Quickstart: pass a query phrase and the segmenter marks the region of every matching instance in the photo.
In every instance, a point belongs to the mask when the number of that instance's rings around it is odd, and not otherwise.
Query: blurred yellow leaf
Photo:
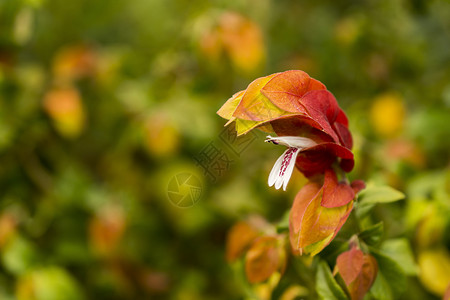
[[[53,72],[57,81],[65,83],[78,79],[82,77],[91,75],[95,72],[97,63],[97,56],[93,49],[86,45],[81,44],[66,47],[61,49],[55,56],[53,63]]]
[[[443,296],[450,281],[450,255],[449,251],[443,248],[435,248],[420,252],[418,255],[418,262],[420,270],[419,277],[424,286],[430,291],[439,296]]]
[[[360,33],[360,23],[358,19],[354,18],[344,18],[346,19],[339,20],[339,21],[334,28],[335,37],[338,43],[339,43],[344,46],[348,46],[352,44],[358,37]]]
[[[257,283],[262,282],[268,279],[277,271],[280,273],[284,272],[286,261],[286,254],[284,249],[283,236],[264,236],[255,240],[247,252],[245,259],[245,272],[250,283]]]
[[[23,44],[29,40],[31,36],[32,32],[34,17],[34,11],[30,8],[32,7],[23,7],[17,15],[15,20],[14,29],[14,37],[16,41],[20,44]]]
[[[395,93],[385,93],[375,98],[371,108],[370,115],[372,125],[376,133],[383,137],[389,138],[394,136],[400,133],[403,128],[405,118],[406,110],[404,104],[404,99],[399,95]]]
[[[149,152],[156,156],[169,156],[173,154],[177,151],[179,147],[180,135],[178,130],[176,126],[170,121],[168,117],[161,113],[160,114],[156,114],[147,119],[145,123],[145,143]]]
[[[199,45],[203,54],[212,61],[216,61],[220,58],[222,53],[225,53],[230,59],[234,67],[238,70],[245,72],[253,72],[261,68],[265,61],[266,53],[262,33],[259,26],[247,18],[235,12],[228,11],[220,15],[217,22],[212,22],[215,24],[209,24],[204,28],[199,40]]]
[[[8,213],[4,213],[0,215],[0,248],[1,248],[6,244],[7,244],[10,239],[14,234],[16,230],[17,221],[13,214]]]
[[[114,253],[121,240],[126,227],[126,219],[122,208],[116,205],[111,205],[111,204],[102,208],[91,220],[89,224],[89,236],[90,244],[97,253],[101,255],[109,255]]]
[[[265,59],[265,49],[263,41],[262,33],[257,24],[234,12],[227,12],[222,15],[220,19],[220,27],[225,49],[226,49],[233,63],[237,68],[247,72],[251,72],[258,68],[260,68]]]
[[[398,140],[394,140],[387,143],[385,147],[384,152],[383,158],[389,161],[404,161],[417,168],[425,167],[425,156],[423,152],[418,145],[413,142],[409,140],[400,139]]]
[[[246,222],[241,221],[235,224],[229,231],[227,236],[226,249],[226,256],[228,262],[232,262],[238,258],[242,254],[244,250],[249,247],[253,240],[261,234],[259,230],[253,227]]]
[[[294,300],[299,298],[300,297],[304,297],[308,295],[309,293],[308,289],[306,287],[298,285],[293,285],[289,287],[283,292],[283,293],[280,298],[280,300]]]
[[[78,300],[85,299],[81,292],[77,283],[65,270],[58,267],[48,267],[32,271],[19,278],[16,287],[16,296],[18,300]]]
[[[43,107],[52,120],[54,125],[61,135],[67,138],[74,138],[80,135],[85,125],[85,114],[82,102],[78,90],[69,86],[70,87],[59,88],[55,88],[47,92],[44,97]]]
[[[419,248],[427,248],[432,247],[441,243],[448,220],[448,216],[444,211],[442,214],[437,205],[430,204],[426,207],[421,207],[425,209],[421,211],[423,218],[419,223],[416,230],[416,240]]]

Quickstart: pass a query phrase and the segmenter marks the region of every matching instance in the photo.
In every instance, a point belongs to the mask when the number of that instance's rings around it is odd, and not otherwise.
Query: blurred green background
[[[325,84],[348,114],[355,141],[356,168],[349,176],[372,182],[388,184],[407,193],[406,200],[376,208],[371,219],[385,222],[385,237],[406,237],[410,241],[418,267],[418,275],[410,277],[403,299],[440,299],[450,279],[450,2],[433,0],[299,1],[241,0],[237,1],[163,0],[0,0],[0,299],[242,299],[242,285],[225,261],[225,237],[230,226],[248,214],[260,214],[273,223],[278,221],[289,208],[296,193],[305,181],[297,171],[286,192],[268,188],[266,182],[271,168],[283,149],[263,143],[263,133],[250,134],[238,142],[223,129],[224,121],[214,113],[234,93],[243,89],[255,78],[290,69],[302,69]]]

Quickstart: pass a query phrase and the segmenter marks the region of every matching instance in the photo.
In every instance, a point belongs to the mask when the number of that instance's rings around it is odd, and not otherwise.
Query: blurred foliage
[[[247,281],[225,262],[225,236],[232,224],[246,214],[260,213],[273,223],[281,220],[305,179],[295,173],[286,193],[267,188],[268,173],[279,154],[258,136],[240,153],[231,152],[219,139],[224,122],[214,113],[231,94],[246,87],[253,78],[288,69],[302,69],[328,86],[349,116],[355,142],[356,168],[350,177],[393,186],[406,194],[406,200],[376,206],[365,216],[362,230],[378,231],[373,226],[383,221],[384,232],[376,242],[387,248],[376,255],[380,273],[369,296],[378,299],[440,299],[448,286],[450,259],[450,124],[450,2],[437,0],[299,1],[241,0],[237,1],[125,0],[69,1],[47,0],[0,0],[0,299],[239,299],[247,292]],[[276,299],[314,299],[318,295],[311,288],[314,279],[302,272],[312,264],[304,258],[290,264],[272,296]],[[193,173],[202,183],[200,200],[191,208],[179,208],[168,201],[168,181],[181,172]],[[194,159],[212,141],[233,160],[213,181]],[[404,274],[404,289],[388,290],[384,285],[390,278]],[[404,249],[404,243],[412,246],[411,257],[388,256],[394,249]],[[317,276],[334,285],[326,265],[320,264]],[[338,240],[325,249],[330,254],[339,247]],[[329,292],[330,286],[320,285],[318,294]],[[402,238],[402,242],[392,243],[391,238]],[[340,234],[345,236],[349,221]]]

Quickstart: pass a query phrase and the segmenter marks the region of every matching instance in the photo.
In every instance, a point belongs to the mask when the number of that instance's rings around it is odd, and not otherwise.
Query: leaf
[[[372,246],[377,245],[380,241],[383,235],[384,231],[384,226],[383,222],[380,222],[376,224],[371,226],[363,231],[358,235],[360,239],[364,241],[366,244]]]
[[[323,187],[324,191],[322,200],[321,205],[329,208],[342,206],[347,204],[354,199],[355,195],[353,190],[350,185],[345,182],[338,182],[337,177],[333,169],[329,169],[325,171],[324,185]]]
[[[285,213],[279,222],[276,227],[277,231],[277,232],[281,232],[289,230],[289,218],[290,212],[289,210],[285,212]]]
[[[369,204],[384,203],[394,202],[405,198],[405,195],[403,193],[388,186],[375,186],[371,187],[368,187],[364,190],[360,192],[359,197],[359,201],[365,205]]]
[[[328,265],[325,261],[321,261],[318,266],[318,270],[316,276],[316,289],[318,294],[321,299],[328,300],[348,300],[348,298],[342,289],[338,284],[335,279],[332,275]]]
[[[406,111],[404,103],[405,101],[400,95],[392,93],[387,93],[380,95],[374,99],[372,107],[370,111],[370,120],[374,128],[376,133],[383,137],[390,137],[394,136],[401,131],[405,119]]]
[[[265,59],[265,50],[261,30],[257,24],[234,12],[225,12],[220,19],[220,26],[219,31],[221,35],[225,49],[228,53],[233,65],[239,70],[246,72],[251,72],[257,70],[263,63]]]
[[[393,239],[385,241],[381,247],[382,252],[397,262],[402,269],[405,274],[410,275],[418,275],[418,267],[414,260],[413,254],[409,243],[407,239],[403,238],[399,239]]]
[[[394,300],[394,295],[393,297],[392,291],[389,285],[384,276],[381,272],[378,272],[378,274],[373,285],[370,290],[370,294],[376,299],[381,300]]]
[[[62,136],[68,138],[75,138],[81,134],[86,125],[86,118],[84,106],[79,92],[76,88],[70,87],[64,88],[55,88],[47,92],[44,97],[43,107],[52,120],[55,127]]]
[[[426,288],[428,290],[438,295],[443,295],[450,281],[450,252],[446,248],[442,246],[438,248],[421,251],[418,255],[418,262],[420,269],[419,278],[422,283]]]
[[[406,288],[406,276],[402,269],[396,261],[383,254],[375,249],[371,248],[371,253],[375,258],[378,264],[379,270],[378,277],[382,277],[376,279],[373,287],[371,293],[376,299],[381,300],[398,299],[405,290]]]
[[[2,249],[1,257],[2,265],[6,271],[15,275],[19,275],[24,273],[36,266],[38,264],[39,260],[38,254],[35,247],[31,242],[20,235],[14,235]]]
[[[443,297],[443,300],[450,300],[450,282]]]
[[[53,267],[48,267],[36,269],[25,274],[18,279],[16,290],[16,295],[18,300],[46,300],[50,299],[55,300],[80,300],[85,298],[77,281],[64,269],[55,266]]]
[[[358,218],[358,219],[362,219],[366,217],[375,206],[375,204],[368,204],[359,202],[355,202],[355,212]]]
[[[291,285],[283,291],[282,295],[280,295],[279,300],[294,300],[303,297],[308,296],[309,292],[309,291],[306,287],[299,285]]]

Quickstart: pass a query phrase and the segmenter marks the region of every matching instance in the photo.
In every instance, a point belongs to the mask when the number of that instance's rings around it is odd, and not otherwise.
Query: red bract
[[[355,198],[355,193],[351,186],[344,182],[338,182],[336,174],[333,170],[330,169],[325,171],[324,185],[323,190],[324,188],[324,193],[321,205],[329,208],[342,206],[347,204]]]
[[[362,300],[374,282],[378,272],[378,265],[374,257],[368,254],[365,254],[354,245],[352,245],[351,249],[343,253],[338,256],[335,271],[335,273],[339,273],[344,281],[352,300]]]

